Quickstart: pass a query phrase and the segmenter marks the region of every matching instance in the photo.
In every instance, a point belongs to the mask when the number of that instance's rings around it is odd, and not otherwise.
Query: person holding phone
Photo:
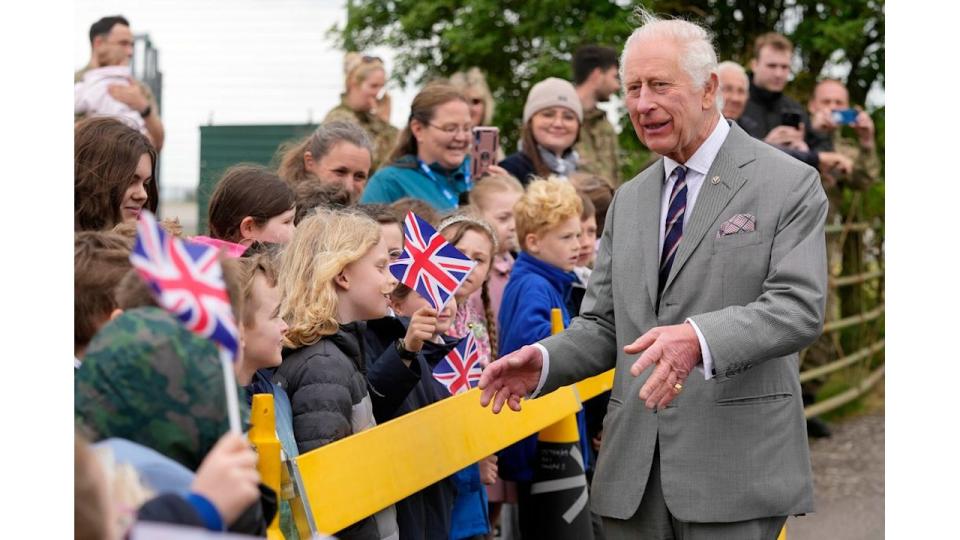
[[[533,177],[547,178],[552,175],[567,178],[577,170],[578,155],[574,148],[579,138],[583,117],[582,104],[573,85],[568,81],[550,76],[534,85],[529,92],[523,111],[523,125],[521,133],[521,149],[500,162],[500,166],[526,186]]]
[[[327,113],[322,123],[344,121],[351,122],[361,126],[367,133],[374,145],[373,162],[370,174],[384,165],[397,140],[398,130],[389,123],[391,104],[389,96],[384,90],[387,75],[383,61],[377,57],[364,55],[354,52],[349,52],[344,59],[345,84],[346,90],[339,105]]]

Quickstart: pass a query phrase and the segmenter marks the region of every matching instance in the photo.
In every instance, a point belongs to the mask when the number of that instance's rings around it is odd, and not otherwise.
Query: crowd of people
[[[616,48],[587,44],[572,55],[573,82],[553,77],[534,83],[525,101],[519,145],[476,179],[469,173],[472,128],[490,124],[496,101],[479,68],[427,83],[413,99],[407,124],[391,126],[386,68],[379,57],[347,54],[343,97],[311,135],[278,147],[276,167],[239,163],[223,172],[208,204],[208,230],[188,238],[175,218],[160,221],[169,234],[220,249],[224,276],[242,340],[234,375],[248,401],[258,392],[274,395],[279,438],[288,459],[444,399],[450,392],[432,376],[433,368],[469,333],[478,341],[483,366],[551,335],[550,308],[561,308],[565,325],[597,301],[588,291],[616,195],[635,170],[621,177],[617,132],[598,105],[620,90],[624,66]],[[76,538],[117,539],[136,521],[158,521],[261,535],[276,512],[288,539],[298,534],[289,501],[259,483],[255,454],[241,435],[229,433],[223,378],[215,345],[187,331],[160,306],[129,261],[139,215],[158,206],[156,169],[164,135],[155,100],[145,85],[131,78],[132,34],[128,20],[118,16],[100,19],[90,28],[91,60],[76,76],[75,177],[75,292]],[[713,63],[721,119],[818,170],[833,216],[842,188],[865,189],[879,177],[873,123],[860,107],[852,119],[839,119],[833,112],[851,109],[846,88],[839,80],[820,80],[805,107],[785,95],[793,50],[786,37],[773,33],[758,37],[749,74],[736,62]],[[538,524],[524,511],[536,466],[537,440],[523,440],[337,533],[341,539],[486,538],[508,529],[522,538],[536,538]],[[451,300],[439,311],[388,271],[404,248],[403,218],[411,210],[477,264]],[[577,415],[584,466],[590,476],[603,449],[608,394]],[[838,246],[828,244],[832,272],[837,273]],[[652,80],[649,92],[665,92],[670,83]],[[605,537],[600,520],[594,520],[594,538]],[[504,520],[506,504],[520,524]],[[603,268],[600,278],[608,288],[610,272]],[[848,125],[855,137],[841,136]]]

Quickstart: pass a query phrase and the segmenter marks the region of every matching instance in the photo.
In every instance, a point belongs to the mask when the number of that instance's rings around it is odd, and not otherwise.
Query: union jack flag
[[[135,245],[130,257],[132,265],[149,285],[159,305],[176,316],[188,329],[222,346],[235,360],[238,347],[238,331],[218,259],[219,249],[181,240],[166,233],[149,211],[142,211],[137,224],[137,236]]]
[[[478,386],[482,371],[480,360],[480,354],[477,342],[472,332],[468,332],[467,336],[463,338],[457,345],[433,370],[433,377],[447,388],[451,395],[456,395]]]
[[[403,224],[405,239],[404,249],[400,256],[390,267],[391,273],[403,284],[416,291],[438,311],[442,310],[476,264],[453,246],[428,223],[412,212],[408,212]]]

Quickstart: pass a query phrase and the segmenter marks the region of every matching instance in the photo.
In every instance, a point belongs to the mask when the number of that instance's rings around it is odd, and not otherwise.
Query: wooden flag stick
[[[229,352],[223,347],[218,346],[219,356],[223,370],[223,374],[224,386],[227,404],[227,409],[231,432],[242,434],[239,413],[239,402],[237,392],[236,376],[233,367],[233,362]]]

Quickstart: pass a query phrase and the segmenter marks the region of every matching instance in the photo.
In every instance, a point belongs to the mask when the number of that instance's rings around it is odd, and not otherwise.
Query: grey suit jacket
[[[604,424],[603,443],[591,489],[592,508],[601,515],[621,519],[631,518],[640,504],[659,437],[663,492],[668,508],[677,519],[694,522],[729,522],[813,511],[812,478],[798,374],[798,351],[821,334],[827,282],[824,224],[828,204],[816,170],[749,135],[734,124],[709,170],[687,224],[659,305],[655,310],[658,280],[660,203],[664,172],[662,159],[619,188],[609,208],[595,268],[579,315],[565,332],[541,341],[550,354],[549,371],[541,394],[616,366],[616,376]],[[701,369],[693,370],[683,389],[666,409],[656,412],[646,409],[637,396],[651,369],[634,378],[628,370],[638,356],[623,353],[622,348],[653,327],[681,323],[689,317],[700,327],[712,355],[716,377],[706,381]],[[756,216],[755,231],[716,237],[720,225],[738,213]]]

